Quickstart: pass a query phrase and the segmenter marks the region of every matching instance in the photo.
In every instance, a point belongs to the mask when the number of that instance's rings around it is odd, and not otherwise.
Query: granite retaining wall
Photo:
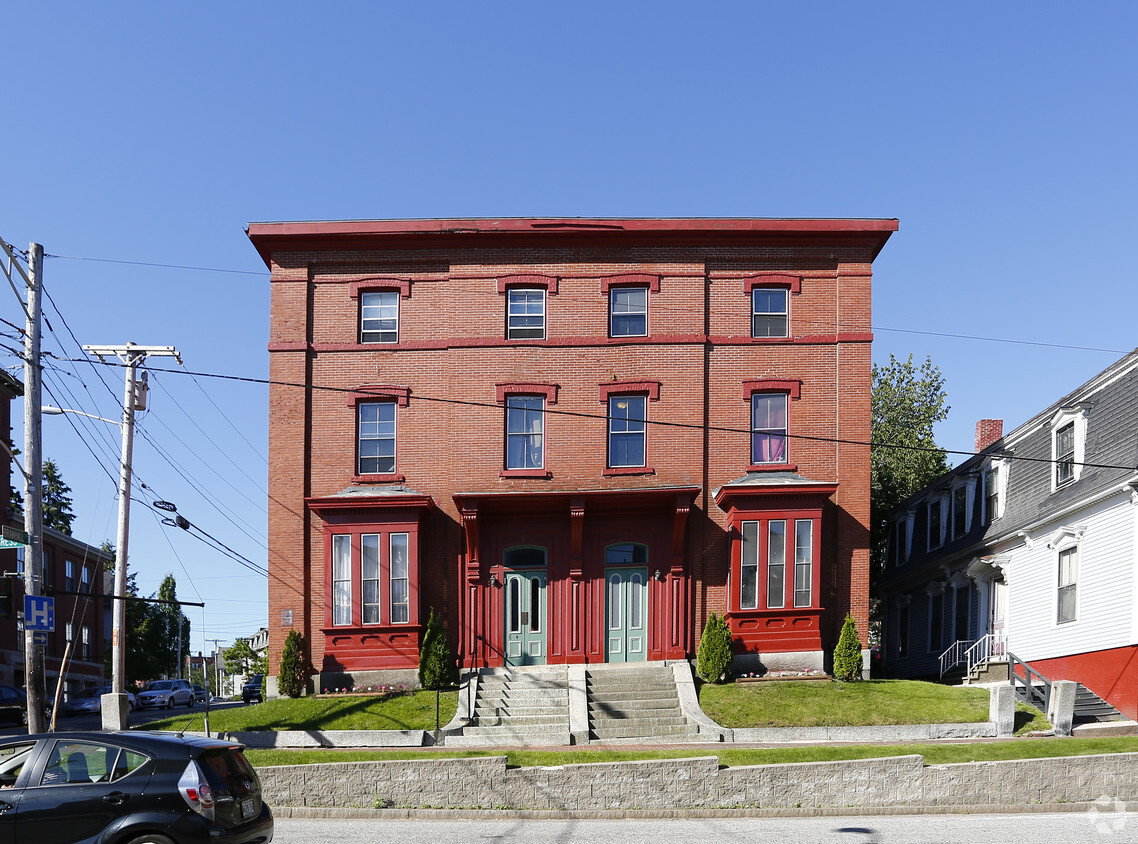
[[[506,757],[345,763],[259,768],[265,799],[270,805],[305,807],[530,809],[579,811],[617,809],[889,807],[982,806],[1093,801],[1104,795],[1124,801],[1138,800],[1138,753],[925,766],[920,755],[837,762],[782,764],[721,769],[715,757],[506,769]]]

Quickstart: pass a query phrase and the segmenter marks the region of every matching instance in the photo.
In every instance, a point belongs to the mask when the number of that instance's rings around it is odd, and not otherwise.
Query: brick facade
[[[290,625],[308,636],[316,669],[330,676],[415,668],[419,641],[430,607],[442,614],[463,664],[615,661],[690,657],[709,613],[727,613],[743,662],[777,665],[779,657],[817,662],[831,647],[847,610],[867,629],[869,441],[871,263],[897,224],[891,220],[538,220],[251,224],[248,234],[272,272],[269,543],[270,665],[275,666]],[[529,291],[544,308],[544,337],[507,340],[511,291]],[[389,430],[362,422],[362,407],[394,419],[394,462],[358,462],[361,431]],[[382,290],[384,306],[398,311],[397,342],[361,342],[362,307]],[[646,302],[646,334],[611,337],[610,302],[623,289]],[[541,441],[513,429],[524,466],[507,465],[511,397],[535,399]],[[786,336],[751,336],[756,289],[785,304]],[[752,431],[752,396],[774,395],[773,420]],[[633,456],[610,451],[609,408],[632,419],[611,442]]]

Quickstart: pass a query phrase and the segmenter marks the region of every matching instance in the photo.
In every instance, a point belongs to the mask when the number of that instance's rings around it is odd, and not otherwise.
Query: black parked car
[[[27,724],[27,696],[25,690],[7,685],[0,685],[0,721],[6,721],[19,724]],[[45,700],[44,716],[46,720],[50,721],[53,704],[53,700]]]
[[[262,685],[263,675],[252,675],[242,688],[242,701],[247,704],[254,700],[258,702],[263,702],[263,698]]]
[[[275,831],[271,811],[262,801],[259,779],[243,754],[241,745],[230,742],[165,733],[133,731],[129,732],[80,732],[12,737],[0,740],[0,841],[34,841],[38,844],[68,844],[79,841],[112,844],[188,844],[207,841],[216,844],[269,844]]]

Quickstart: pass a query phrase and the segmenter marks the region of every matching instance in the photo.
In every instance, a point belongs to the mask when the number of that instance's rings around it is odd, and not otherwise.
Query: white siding
[[[1072,515],[1032,532],[1033,547],[1020,546],[1009,553],[1011,558],[1008,568],[1008,648],[1018,657],[1029,661],[1124,646],[1133,643],[1135,620],[1135,509],[1129,497],[1119,494],[1094,508]],[[1060,527],[1086,527],[1079,543],[1079,564],[1076,620],[1062,624],[1057,624],[1057,551],[1047,544]]]

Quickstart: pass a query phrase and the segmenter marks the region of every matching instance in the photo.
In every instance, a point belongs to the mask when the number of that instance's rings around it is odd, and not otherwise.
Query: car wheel
[[[22,709],[20,712],[20,723],[23,727],[28,725],[28,714],[26,709]]]
[[[186,705],[190,709],[194,708],[195,702],[193,695],[188,698]]]
[[[129,840],[128,844],[175,844],[172,840],[166,836],[154,833],[148,833]]]
[[[174,707],[174,700],[172,696],[171,697],[167,699],[167,704],[166,708],[172,710]]]

